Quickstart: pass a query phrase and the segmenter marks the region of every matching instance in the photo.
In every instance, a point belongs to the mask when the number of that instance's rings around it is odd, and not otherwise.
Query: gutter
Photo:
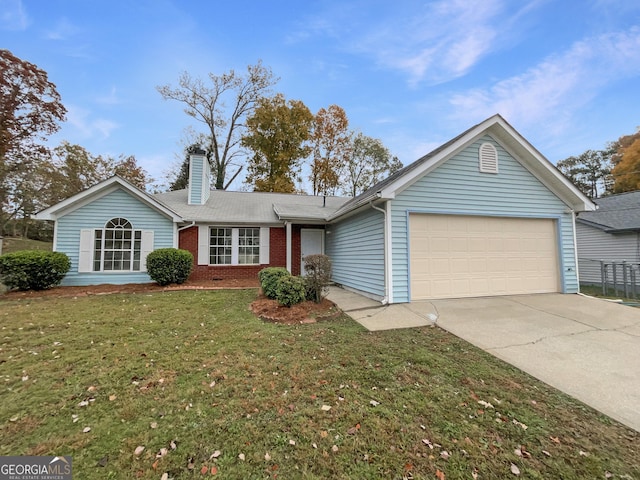
[[[181,227],[179,227],[177,231],[179,232],[186,229],[190,228],[196,225],[196,222],[194,221],[192,221],[191,224]]]
[[[369,200],[369,206],[373,209],[382,213],[383,214],[384,224],[383,234],[384,236],[384,296],[381,302],[384,306],[385,305],[389,304],[389,285],[388,276],[389,270],[388,266],[389,256],[388,248],[389,246],[388,242],[387,229],[387,212],[386,210],[376,206],[373,203],[374,199],[378,199],[381,197],[381,193],[377,192],[374,198]]]

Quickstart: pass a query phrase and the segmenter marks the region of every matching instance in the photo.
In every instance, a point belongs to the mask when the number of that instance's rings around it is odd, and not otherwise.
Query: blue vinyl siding
[[[202,170],[201,166],[198,162],[196,165],[191,166],[191,176],[189,186],[189,203],[197,205],[197,204],[201,204],[202,190]]]
[[[371,208],[326,228],[331,233],[326,236],[327,240],[326,251],[332,262],[332,279],[337,283],[381,298],[385,296],[384,273],[384,218],[382,213]]]
[[[105,283],[118,284],[151,282],[147,273],[143,272],[105,273],[100,272],[92,273],[78,273],[78,265],[80,241],[80,233],[82,229],[94,229],[103,228],[106,222],[115,217],[125,218],[131,222],[134,229],[154,230],[154,249],[169,247],[174,247],[174,225],[171,219],[141,202],[122,189],[118,189],[59,218],[57,222],[57,236],[55,250],[67,254],[71,260],[71,270],[64,279],[61,285],[85,285]]]
[[[409,212],[543,218],[551,218],[557,221],[562,290],[567,293],[578,292],[576,272],[572,217],[567,206],[488,135],[485,135],[398,194],[391,202],[392,220],[393,290],[394,302],[409,302],[409,257],[408,232]],[[499,174],[479,173],[478,152],[480,145],[485,142],[491,142],[498,150]]]

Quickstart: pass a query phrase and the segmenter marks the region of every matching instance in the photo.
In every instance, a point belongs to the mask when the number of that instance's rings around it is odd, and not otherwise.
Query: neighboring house
[[[189,189],[152,195],[137,190],[116,176],[37,214],[35,218],[55,221],[54,249],[70,255],[73,267],[62,283],[72,285],[150,281],[145,271],[145,254],[161,247],[182,247],[194,253],[195,267],[191,279],[252,278],[265,266],[284,266],[294,274],[301,274],[304,255],[326,252],[333,262],[333,281],[383,302],[395,303],[421,299],[552,292],[578,292],[575,239],[575,213],[596,208],[585,196],[498,114],[471,128],[353,199],[345,198],[266,193],[210,191],[208,163],[201,152],[191,156]]]
[[[579,270],[580,282],[584,284],[600,284],[602,275],[601,270],[601,261],[607,263],[624,261],[638,264],[640,260],[640,191],[636,191],[603,197],[595,200],[598,208],[594,211],[580,213],[577,219],[576,229],[579,263]],[[622,274],[620,269],[620,276],[618,280],[622,281]]]

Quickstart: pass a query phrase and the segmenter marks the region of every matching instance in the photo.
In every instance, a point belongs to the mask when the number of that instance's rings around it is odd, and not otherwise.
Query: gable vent
[[[490,143],[483,143],[479,149],[479,171],[483,173],[498,173],[498,154],[496,148]]]

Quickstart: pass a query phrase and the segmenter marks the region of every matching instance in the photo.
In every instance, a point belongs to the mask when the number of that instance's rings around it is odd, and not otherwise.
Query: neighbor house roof
[[[552,164],[523,137],[500,115],[496,114],[469,129],[375,185],[346,203],[328,219],[333,220],[345,215],[362,206],[378,199],[392,199],[422,176],[432,171],[449,158],[455,155],[485,134],[489,134],[505,148],[509,153],[571,208],[576,211],[595,210],[595,205]]]
[[[155,194],[154,197],[178,213],[185,221],[194,222],[214,222],[224,224],[282,224],[283,220],[314,221],[323,222],[350,198],[343,197],[302,195],[278,193],[250,192],[235,192],[216,190],[212,190],[206,203],[202,205],[187,205],[187,189],[175,191]]]
[[[44,209],[31,217],[37,220],[54,220],[118,189],[122,189],[141,201],[145,204],[170,218],[175,222],[183,220],[176,212],[153,196],[134,186],[119,176],[113,176],[48,208]]]
[[[598,207],[597,211],[585,212],[579,214],[577,221],[611,233],[629,231],[640,231],[640,191],[635,191],[603,197],[595,200]]]

